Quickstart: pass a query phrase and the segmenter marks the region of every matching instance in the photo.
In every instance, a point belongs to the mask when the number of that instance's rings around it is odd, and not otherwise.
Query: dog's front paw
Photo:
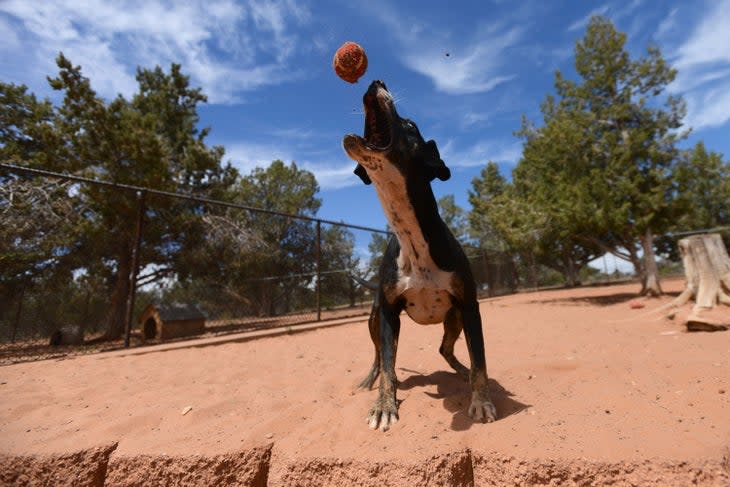
[[[468,414],[474,421],[490,423],[496,421],[497,417],[496,408],[491,401],[474,397],[468,409]]]
[[[368,414],[367,421],[370,428],[374,430],[380,429],[381,431],[385,432],[399,420],[396,402],[383,401],[379,399],[371,409]]]

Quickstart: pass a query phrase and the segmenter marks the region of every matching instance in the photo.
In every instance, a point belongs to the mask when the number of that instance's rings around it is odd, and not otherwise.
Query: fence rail
[[[372,292],[351,278],[352,273],[371,280],[388,233],[381,229],[260,208],[201,196],[172,192],[10,164],[0,163],[0,191],[0,205],[0,364],[119,348],[203,335],[216,335],[263,328],[292,326],[334,318],[362,316],[368,313]],[[561,277],[545,268],[521,268],[511,255],[470,250],[471,267],[481,296],[493,296],[541,286],[560,285]],[[200,310],[205,317],[202,328],[186,324],[186,320],[164,315],[166,310],[175,303]],[[105,191],[104,197],[115,198],[121,194],[119,215],[104,214],[106,210],[85,203],[90,193]],[[122,322],[124,331],[111,339],[107,334],[112,324]],[[124,246],[129,259],[114,257],[108,252],[114,247]],[[164,236],[169,220],[183,238]],[[287,235],[282,238],[267,235],[273,227]],[[145,311],[150,318],[144,323],[140,319]],[[125,239],[117,239],[122,228]]]
[[[0,163],[0,186],[26,181],[37,187],[51,181],[66,183],[70,186],[39,199],[32,191],[19,191],[0,199],[0,218],[9,226],[39,212],[35,205],[51,205],[52,222],[38,230],[6,227],[0,244],[0,282],[0,363],[67,353],[70,346],[80,352],[135,345],[149,341],[136,321],[144,308],[152,303],[187,302],[202,308],[207,316],[205,334],[218,334],[265,327],[284,326],[366,313],[369,292],[352,281],[349,274],[363,268],[362,261],[336,262],[325,260],[337,257],[351,257],[352,248],[336,252],[323,247],[330,245],[353,245],[354,233],[388,235],[385,230],[303,215],[293,214],[190,194],[185,194],[4,163]],[[182,280],[180,268],[157,269],[142,260],[145,253],[152,252],[149,233],[155,232],[155,219],[176,217],[164,211],[170,200],[181,202],[183,208],[198,219],[207,220],[229,240],[244,234],[253,241],[260,239],[249,228],[264,228],[274,219],[284,228],[295,222],[298,226],[295,237],[306,240],[299,243],[306,255],[283,256],[281,265],[262,265],[261,261],[248,262],[250,268],[239,268],[235,284],[223,279],[235,256],[220,265],[220,272]],[[124,222],[133,232],[133,249],[127,271],[116,269],[127,282],[123,306],[117,306],[117,316],[108,316],[113,303],[110,277],[101,275],[123,264],[103,261],[109,256],[91,254],[77,258],[77,263],[69,266],[65,276],[52,276],[45,269],[50,261],[64,257],[62,244],[43,249],[44,232],[63,232],[64,220],[74,216],[72,203],[60,211],[48,201],[73,200],[85,188],[104,188],[112,193],[124,192],[135,207],[134,222]],[[124,332],[121,340],[94,340],[103,333],[106,321],[119,318],[123,312]],[[267,242],[260,242],[259,257],[265,262],[267,254],[284,253]],[[29,249],[40,254],[23,269],[22,253]],[[202,242],[210,236],[205,229],[184,229]],[[83,217],[89,221],[99,220],[102,216],[86,208]],[[79,237],[70,234],[63,245],[75,244]],[[334,234],[340,241],[327,242]],[[188,262],[186,272],[195,271]],[[224,221],[216,228],[216,221]]]

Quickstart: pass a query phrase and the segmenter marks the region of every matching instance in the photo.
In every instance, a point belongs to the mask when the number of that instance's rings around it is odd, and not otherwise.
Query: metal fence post
[[[494,286],[496,281],[493,277],[490,272],[489,266],[489,262],[486,250],[481,249],[481,253],[482,261],[484,271],[484,283],[479,283],[482,284],[486,283],[487,287],[487,297],[493,297],[495,292]]]
[[[321,221],[317,219],[316,226],[316,297],[317,317],[317,321],[321,321]]]
[[[25,296],[25,285],[22,286],[18,301],[18,305],[14,321],[12,334],[11,339],[11,343],[15,343],[16,336],[19,323],[22,315],[22,311],[23,303]]]
[[[132,256],[131,273],[129,279],[129,290],[125,318],[125,324],[124,345],[126,349],[130,346],[130,337],[132,325],[134,307],[136,295],[136,290],[139,262],[139,257],[141,246],[143,224],[144,216],[146,191],[142,190],[137,192],[137,197],[138,209],[135,233],[135,245]]]

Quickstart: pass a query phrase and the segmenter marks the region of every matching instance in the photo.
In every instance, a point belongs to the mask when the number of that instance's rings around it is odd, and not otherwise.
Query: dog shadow
[[[436,392],[426,392],[427,395],[435,399],[441,399],[445,409],[452,413],[451,429],[455,431],[466,431],[475,423],[466,413],[471,400],[471,390],[467,381],[461,376],[453,372],[439,371],[426,375],[416,371],[400,368],[399,370],[410,374],[407,378],[399,383],[398,388],[402,390],[407,390],[420,387],[436,386]],[[513,399],[514,395],[501,385],[497,380],[490,378],[488,382],[491,399],[497,410],[497,422],[513,415],[521,412],[532,406]]]

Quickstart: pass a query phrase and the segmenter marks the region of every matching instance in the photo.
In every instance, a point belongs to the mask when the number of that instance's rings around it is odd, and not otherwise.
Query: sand
[[[441,326],[419,326],[403,316],[396,368],[399,380],[400,421],[387,433],[369,430],[364,418],[378,391],[360,391],[355,387],[370,367],[373,351],[364,319],[311,327],[302,333],[261,332],[0,367],[0,485],[237,485],[366,486],[455,485],[730,485],[730,332],[686,333],[679,322],[650,312],[673,298],[643,299],[644,309],[631,309],[638,285],[621,285],[535,292],[490,299],[481,302],[491,391],[500,419],[492,424],[474,424],[466,414],[470,390],[438,354]],[[457,343],[456,356],[469,363],[463,337]],[[684,281],[664,281],[664,287],[676,295]]]

